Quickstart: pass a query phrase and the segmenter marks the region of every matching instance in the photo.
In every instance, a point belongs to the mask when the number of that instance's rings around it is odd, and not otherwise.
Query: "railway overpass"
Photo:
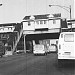
[[[47,15],[37,15],[29,16],[25,16],[23,22],[23,28],[24,42],[24,49],[26,53],[26,42],[29,41],[38,40],[51,39],[58,39],[59,37],[60,32],[61,34],[61,28],[67,28],[67,24],[66,19],[62,19],[59,17],[49,17],[49,14],[45,14]]]

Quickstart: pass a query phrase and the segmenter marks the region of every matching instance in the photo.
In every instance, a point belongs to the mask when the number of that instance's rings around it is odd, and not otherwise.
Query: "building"
[[[70,19],[72,20],[67,20],[68,29],[74,32],[75,30],[75,19]]]
[[[0,40],[4,43],[5,47],[8,47],[4,50],[6,50],[5,54],[8,55],[9,54],[10,55],[11,54],[12,55],[16,49],[17,47],[17,45],[22,35],[23,31],[22,23],[8,23],[4,24],[0,24]]]
[[[45,39],[47,40],[48,39],[52,40],[50,39],[56,39],[56,41],[59,37],[60,31],[61,33],[61,28],[67,28],[67,24],[66,19],[61,19],[61,18],[60,14],[59,16],[53,15],[55,14],[49,15],[51,14],[47,14],[43,15],[34,15],[30,16],[32,15],[28,16],[25,16],[23,20],[23,28],[24,42],[24,50],[28,49],[25,47],[27,47],[26,44],[27,41],[31,41],[31,43],[34,39],[36,41],[42,40],[46,40]]]

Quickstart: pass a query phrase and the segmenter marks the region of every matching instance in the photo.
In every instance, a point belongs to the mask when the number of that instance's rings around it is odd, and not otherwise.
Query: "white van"
[[[70,60],[75,60],[75,32],[64,32],[60,33],[60,34],[58,42],[58,62],[64,59],[67,60],[65,59]]]
[[[44,47],[44,45],[36,44],[38,45],[34,45],[33,50],[34,55],[41,54],[47,55],[47,53]]]

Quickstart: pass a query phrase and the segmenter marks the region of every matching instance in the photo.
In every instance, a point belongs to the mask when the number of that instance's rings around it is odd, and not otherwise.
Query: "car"
[[[47,51],[44,49],[44,45],[37,44],[39,45],[34,45],[33,55],[34,54],[35,55],[40,54],[47,55]]]
[[[19,54],[24,53],[24,50],[17,50],[15,53]]]

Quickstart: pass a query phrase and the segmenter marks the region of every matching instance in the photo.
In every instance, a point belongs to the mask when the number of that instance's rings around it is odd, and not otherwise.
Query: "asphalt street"
[[[58,68],[57,54],[55,53],[51,53],[46,56],[41,55],[37,56],[35,56],[32,54],[23,54],[15,55],[7,57],[0,58],[0,75],[75,75],[75,64],[74,66],[75,63],[71,64],[64,64],[63,66],[59,67]]]

